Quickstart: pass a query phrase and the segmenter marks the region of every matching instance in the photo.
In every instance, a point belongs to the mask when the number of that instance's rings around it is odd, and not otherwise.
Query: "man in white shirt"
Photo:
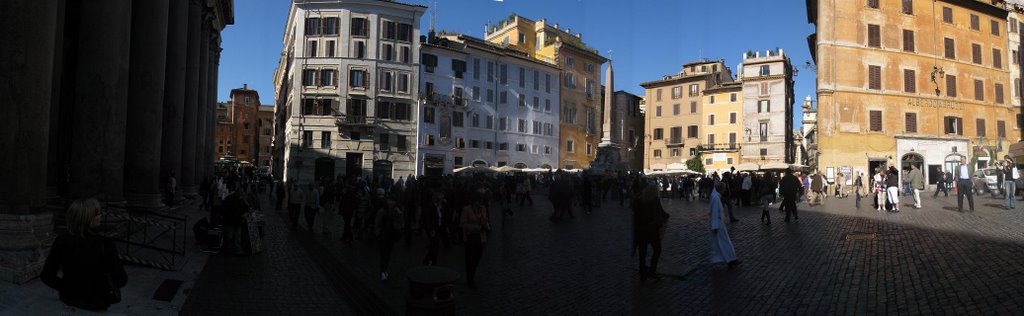
[[[963,213],[963,200],[966,195],[968,200],[971,212],[974,212],[974,205],[972,191],[973,185],[966,157],[961,157],[961,164],[955,168],[956,173],[958,204],[958,210]]]

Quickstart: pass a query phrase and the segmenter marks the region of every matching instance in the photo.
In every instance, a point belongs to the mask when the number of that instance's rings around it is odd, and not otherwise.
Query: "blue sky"
[[[813,25],[807,23],[804,0],[765,1],[761,0],[726,1],[680,0],[643,0],[639,1],[593,0],[408,0],[403,2],[437,7],[423,16],[422,30],[429,30],[431,13],[436,11],[436,27],[482,38],[485,23],[498,21],[513,13],[532,19],[546,18],[548,22],[571,28],[573,33],[582,33],[584,42],[606,54],[610,49],[615,68],[615,89],[643,95],[640,83],[660,79],[663,75],[678,73],[682,64],[702,58],[723,59],[735,71],[744,51],[783,48],[798,70],[795,87],[797,115],[804,96],[814,96],[814,72],[803,67],[810,59],[805,37],[814,31]],[[259,92],[263,104],[273,104],[273,88],[272,77],[280,56],[284,26],[291,0],[242,0],[235,2],[235,24],[227,27],[223,34],[218,100],[228,100],[230,89],[241,87],[244,82]]]

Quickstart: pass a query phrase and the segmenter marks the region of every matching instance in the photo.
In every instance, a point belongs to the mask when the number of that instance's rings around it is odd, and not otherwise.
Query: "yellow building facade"
[[[558,84],[560,84],[560,130],[559,167],[570,169],[587,168],[596,157],[597,147],[602,134],[601,66],[608,60],[601,56],[598,51],[584,44],[580,33],[573,34],[569,28],[561,29],[558,24],[549,24],[543,19],[535,21],[514,14],[487,29],[485,40],[493,43],[506,45],[529,54],[534,58],[557,65],[561,72]]]
[[[733,81],[731,72],[724,64],[723,60],[704,60],[685,64],[682,71],[674,75],[665,75],[661,80],[640,83],[645,90],[644,158],[643,169],[647,171],[685,169],[685,161],[695,155],[698,146],[706,142],[708,138],[704,125],[706,119],[704,115],[704,95],[706,88]],[[738,98],[740,106],[742,109],[742,98]]]
[[[985,167],[993,151],[1000,158],[1008,149],[1007,135],[1019,134],[1011,101],[1010,61],[1007,41],[1006,10],[985,2],[968,0],[923,1],[827,1],[807,0],[808,21],[817,25],[817,30],[808,40],[817,71],[819,169],[832,179],[836,174],[862,171],[870,175],[875,168],[892,165],[904,170],[912,163],[921,165],[928,184],[934,184],[940,171],[949,170],[963,157],[979,161],[977,167]]]
[[[706,172],[716,172],[721,173],[729,170],[733,166],[740,163],[741,134],[743,130],[743,86],[741,82],[729,82],[709,88],[704,91],[702,116],[703,121],[702,158]]]

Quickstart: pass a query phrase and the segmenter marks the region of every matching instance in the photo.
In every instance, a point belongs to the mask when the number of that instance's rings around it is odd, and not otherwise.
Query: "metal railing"
[[[732,150],[736,150],[741,149],[742,146],[737,143],[715,143],[711,144],[701,144],[701,147],[705,150],[709,151]]]

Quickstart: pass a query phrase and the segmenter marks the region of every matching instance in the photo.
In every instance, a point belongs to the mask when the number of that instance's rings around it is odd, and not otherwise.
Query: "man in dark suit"
[[[796,203],[797,197],[801,194],[803,190],[801,181],[797,177],[792,174],[792,171],[787,169],[784,176],[781,181],[779,190],[781,195],[783,196],[783,207],[786,213],[785,221],[789,223],[789,218],[791,213],[795,220],[798,220],[798,216],[796,212]]]
[[[434,265],[437,260],[438,250],[441,238],[441,235],[445,233],[448,220],[448,215],[446,211],[444,193],[439,190],[432,193],[432,202],[428,206],[424,206],[421,210],[421,226],[429,241],[427,254],[423,260],[423,265]]]
[[[934,192],[933,197],[937,197],[937,194],[941,191],[948,198],[947,182],[951,180],[952,179],[947,178],[947,174],[942,172],[940,172],[940,174],[938,178],[936,191]]]
[[[957,185],[958,210],[963,213],[963,200],[966,195],[968,200],[971,212],[974,212],[974,205],[972,192],[973,184],[966,157],[961,157],[961,164],[955,168]]]

